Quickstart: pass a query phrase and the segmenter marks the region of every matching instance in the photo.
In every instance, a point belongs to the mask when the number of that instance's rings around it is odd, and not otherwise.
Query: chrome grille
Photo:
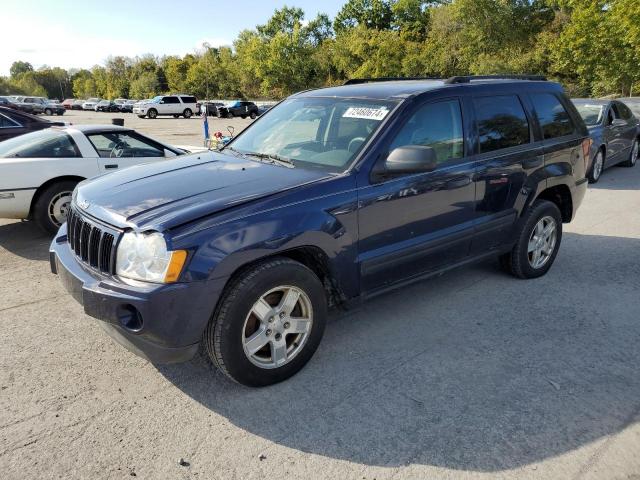
[[[114,270],[115,256],[115,247],[116,232],[110,232],[106,229],[85,219],[77,212],[70,208],[67,220],[67,234],[69,247],[82,262],[104,273],[112,274]]]

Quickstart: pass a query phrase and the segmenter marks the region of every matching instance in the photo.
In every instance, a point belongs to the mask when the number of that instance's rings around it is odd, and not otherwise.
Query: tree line
[[[147,55],[136,57],[114,56],[88,70],[67,70],[57,67],[43,67],[36,70],[27,62],[15,61],[8,77],[0,77],[0,94],[20,93],[50,97],[148,98],[160,93],[189,92],[200,98],[281,98],[299,90],[341,83],[352,77],[444,77],[473,74],[541,74],[561,82],[573,96],[627,95],[640,91],[640,0],[348,0],[333,20],[323,13],[306,20],[303,9],[288,7],[276,10],[266,23],[240,33],[231,47],[215,48],[205,44],[198,51],[181,57]]]

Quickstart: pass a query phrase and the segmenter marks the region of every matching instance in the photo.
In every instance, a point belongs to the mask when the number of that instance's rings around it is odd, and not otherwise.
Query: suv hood
[[[162,231],[252,200],[274,194],[331,176],[325,172],[277,166],[217,152],[207,152],[149,164],[132,167],[80,183],[74,195],[74,202],[77,208],[100,220],[120,228],[132,227],[142,230],[152,229]]]

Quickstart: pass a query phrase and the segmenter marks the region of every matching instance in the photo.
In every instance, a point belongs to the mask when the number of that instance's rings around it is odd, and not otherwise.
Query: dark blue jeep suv
[[[446,80],[349,81],[346,85],[303,92],[282,101],[218,152],[199,153],[166,162],[134,167],[79,184],[74,193],[70,214],[50,246],[51,267],[88,315],[98,318],[111,336],[131,350],[155,363],[190,360],[202,343],[214,363],[231,378],[246,385],[261,386],[284,380],[302,368],[320,344],[328,308],[348,305],[396,287],[481,258],[499,256],[502,267],[520,279],[543,276],[553,264],[561,242],[562,224],[571,221],[587,189],[586,171],[590,142],[584,123],[560,86],[537,77],[457,77]]]

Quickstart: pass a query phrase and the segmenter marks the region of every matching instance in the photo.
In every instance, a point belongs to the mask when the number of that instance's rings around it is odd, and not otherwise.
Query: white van
[[[157,96],[148,102],[135,105],[132,112],[142,118],[147,117],[153,119],[159,116],[166,116],[171,115],[177,118],[181,115],[189,119],[197,110],[197,102],[196,97],[189,95],[178,94],[176,95],[169,95]]]

